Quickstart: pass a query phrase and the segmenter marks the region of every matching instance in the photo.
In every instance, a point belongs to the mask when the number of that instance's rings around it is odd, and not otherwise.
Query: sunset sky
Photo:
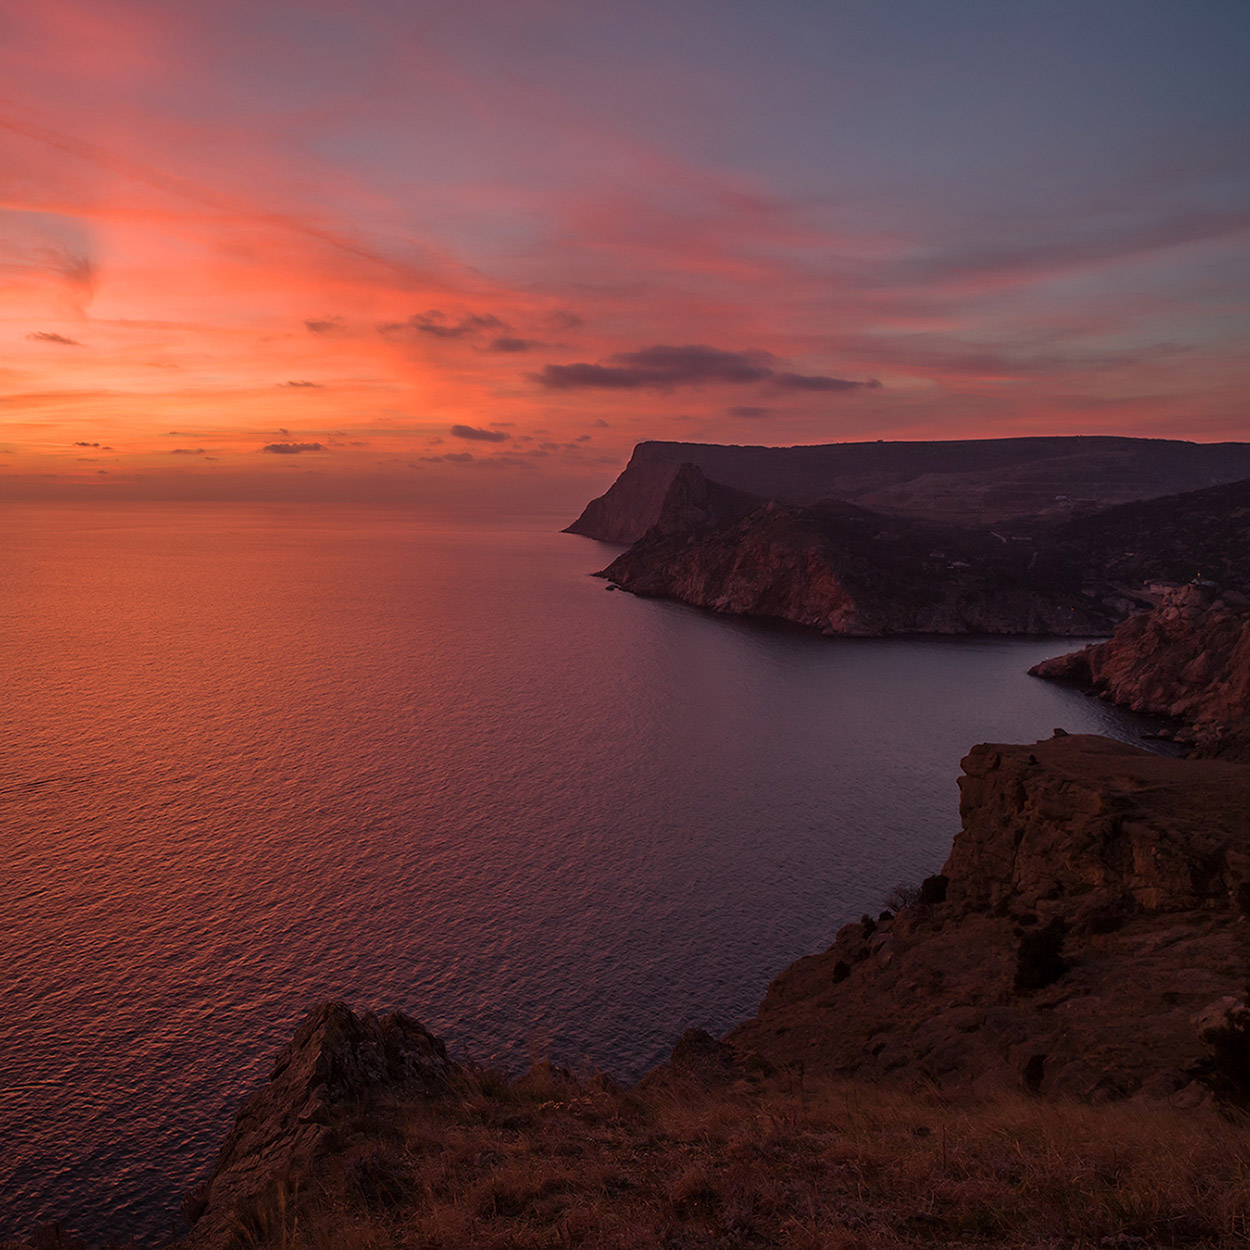
[[[1119,433],[1213,440],[1250,438],[1250,6],[1243,0],[347,0],[158,0],[0,0],[0,494],[10,498],[356,499],[467,507],[573,506],[603,489],[641,438],[767,443],[1059,433]]]

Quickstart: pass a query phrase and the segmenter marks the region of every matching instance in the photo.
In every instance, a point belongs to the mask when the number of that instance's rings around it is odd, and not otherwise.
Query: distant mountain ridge
[[[788,447],[743,446],[653,441],[638,443],[625,469],[605,494],[591,501],[566,531],[609,542],[634,543],[658,520],[667,493],[682,463],[695,464],[710,481],[765,499],[800,505],[834,498],[895,515],[974,526],[1016,521],[1051,522],[1133,501],[1187,492],[1250,478],[1250,442],[1207,444],[1175,440],[1102,436],[1049,437],[944,441],[864,442]]]

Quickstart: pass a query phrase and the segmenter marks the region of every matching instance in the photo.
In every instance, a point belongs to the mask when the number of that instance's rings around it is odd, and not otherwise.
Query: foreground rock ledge
[[[1250,767],[1234,763],[1169,759],[1099,737],[1061,735],[1031,746],[981,745],[964,758],[960,785],[963,824],[941,877],[930,883],[929,897],[892,916],[845,926],[827,952],[800,960],[775,980],[757,1014],[728,1037],[738,1051],[817,1072],[981,1091],[1005,1087],[1099,1099],[1135,1095],[1205,1097],[1208,1054],[1194,1021],[1215,1002],[1243,995],[1250,975],[1245,909],[1250,908]]]

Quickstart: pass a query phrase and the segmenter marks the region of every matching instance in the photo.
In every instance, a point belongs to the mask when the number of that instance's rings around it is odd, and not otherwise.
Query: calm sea
[[[797,956],[828,944],[841,922],[878,909],[888,888],[938,870],[957,826],[957,761],[974,742],[1034,740],[1057,726],[1136,739],[1142,725],[1094,700],[1025,676],[1031,662],[1068,648],[1056,641],[831,640],[610,592],[588,576],[613,550],[541,525],[448,528],[394,512],[226,507],[9,508],[0,518],[3,755],[0,759],[0,1236],[57,1217],[84,1234],[177,1232],[177,1202],[210,1161],[235,1108],[313,1002],[339,996],[360,1008],[405,1009],[445,1037],[456,1054],[517,1067],[538,1056],[636,1079],[692,1024],[721,1033],[752,1012],[771,977]]]

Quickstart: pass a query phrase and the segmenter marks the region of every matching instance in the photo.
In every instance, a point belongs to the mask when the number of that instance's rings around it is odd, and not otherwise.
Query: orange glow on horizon
[[[280,490],[293,471],[358,496],[463,488],[508,498],[600,489],[642,438],[768,443],[1077,432],[1145,434],[1212,440],[1246,437],[1246,365],[1233,315],[1245,312],[1209,277],[1246,248],[1250,217],[1233,208],[1096,231],[1071,221],[1036,245],[1026,230],[980,238],[867,194],[845,209],[729,161],[698,160],[606,112],[570,108],[557,85],[493,77],[371,6],[342,28],[371,49],[324,90],[297,57],[332,55],[314,21],[344,21],[333,6],[307,5],[293,44],[251,45],[221,17],[124,0],[53,0],[10,15],[13,35],[0,55],[9,97],[0,101],[0,491],[29,495],[87,488],[142,495]],[[630,355],[660,344],[731,354],[743,368],[656,375],[631,371]],[[645,84],[662,95],[687,89],[671,66]],[[544,383],[551,367],[582,369],[578,386]]]

